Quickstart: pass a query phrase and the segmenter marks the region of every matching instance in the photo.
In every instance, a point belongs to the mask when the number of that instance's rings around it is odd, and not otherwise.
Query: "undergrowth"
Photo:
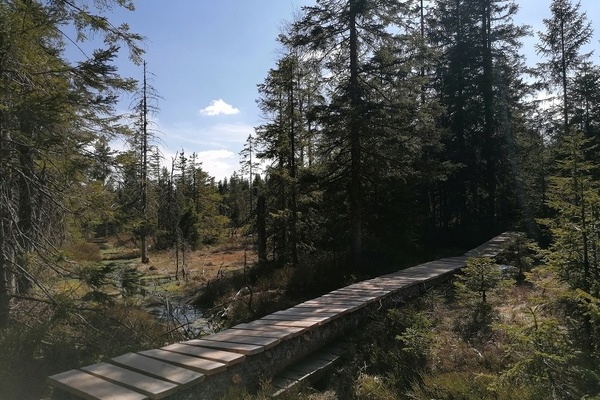
[[[600,394],[600,369],[595,361],[598,355],[587,352],[585,341],[581,341],[581,331],[576,302],[572,293],[548,270],[539,267],[515,280],[510,277],[488,280],[484,297],[481,288],[461,278],[458,285],[441,286],[426,295],[369,318],[361,329],[348,338],[351,346],[343,361],[330,376],[314,388],[302,387],[286,395],[286,399],[316,399],[387,400],[395,399],[418,400],[444,399],[463,400],[493,400],[598,399]],[[264,399],[270,393],[266,390],[256,394],[225,398]],[[489,267],[486,263],[474,263],[474,268],[483,271]],[[473,287],[473,296],[463,292]]]
[[[176,332],[167,332],[165,328],[146,312],[130,304],[76,304],[66,299],[56,299],[64,303],[58,306],[36,302],[20,301],[16,307],[14,321],[10,328],[0,331],[0,397],[4,400],[40,399],[44,393],[46,377],[53,374],[62,372],[81,366],[97,363],[112,357],[130,352],[163,346],[166,342],[178,339]]]

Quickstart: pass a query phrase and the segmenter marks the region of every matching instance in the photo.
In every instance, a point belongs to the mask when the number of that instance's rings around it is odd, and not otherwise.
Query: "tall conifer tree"
[[[543,20],[547,31],[540,33],[540,42],[536,47],[538,53],[548,59],[540,65],[540,70],[548,77],[546,82],[549,88],[556,87],[560,88],[561,95],[562,127],[562,134],[569,134],[571,109],[570,100],[571,79],[579,68],[589,57],[591,53],[582,53],[582,47],[591,41],[593,32],[591,24],[587,19],[586,13],[581,11],[580,3],[573,4],[571,0],[553,0],[550,6],[551,17]]]
[[[91,146],[99,135],[116,133],[113,107],[117,98],[118,89],[133,90],[134,82],[120,77],[112,63],[121,42],[129,45],[130,55],[138,62],[141,51],[137,45],[140,37],[129,32],[127,26],[113,26],[104,17],[78,1],[19,1],[0,2],[0,104],[0,192],[0,328],[8,326],[10,319],[10,300],[30,284],[38,282],[28,269],[28,255],[34,252],[43,255],[62,237],[61,218],[64,189],[69,181],[80,179],[77,172],[87,154],[86,147]],[[73,25],[78,34],[77,39],[83,40],[88,32],[93,31],[104,37],[106,46],[93,52],[86,60],[78,63],[68,63],[63,55],[65,44],[60,28],[64,24]],[[118,0],[114,4],[132,9],[130,1]]]

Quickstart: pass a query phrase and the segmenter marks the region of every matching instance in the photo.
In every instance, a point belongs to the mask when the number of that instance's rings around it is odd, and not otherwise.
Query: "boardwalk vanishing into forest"
[[[121,355],[105,362],[50,376],[47,382],[56,388],[53,399],[79,398],[101,400],[137,400],[166,398],[170,400],[214,399],[226,393],[232,386],[255,389],[261,381],[272,378],[287,367],[312,354],[321,354],[304,367],[297,367],[294,373],[300,379],[314,368],[321,369],[339,357],[339,349],[326,347],[344,334],[356,327],[371,313],[388,308],[417,295],[436,285],[446,281],[464,266],[469,257],[494,257],[502,251],[504,244],[517,235],[509,232],[500,235],[459,257],[444,258],[350,285],[282,311],[276,312],[254,321],[237,325],[229,329],[194,340],[169,345],[162,348]],[[293,374],[273,381],[273,387],[284,388],[295,380]]]

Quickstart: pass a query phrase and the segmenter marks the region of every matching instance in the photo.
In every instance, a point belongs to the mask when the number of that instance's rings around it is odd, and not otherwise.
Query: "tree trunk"
[[[6,225],[4,220],[4,216],[1,216],[2,220],[0,220],[0,329],[4,329],[8,327],[10,323],[10,314],[11,284],[10,286],[11,274],[7,254],[8,250],[5,243],[6,231]]]
[[[298,265],[297,235],[297,188],[296,145],[295,102],[294,78],[295,70],[295,60],[293,60],[291,66],[289,86],[289,100],[290,126],[289,135],[290,149],[288,167],[289,165],[289,173],[291,181],[290,200],[290,209],[291,213],[290,228],[290,245],[292,266],[295,267]]]
[[[361,262],[362,244],[362,220],[361,159],[361,135],[359,108],[360,100],[360,93],[358,71],[358,36],[356,22],[357,15],[356,10],[357,4],[357,0],[351,0],[350,5],[350,31],[349,35],[350,53],[350,118],[349,123],[351,155],[350,197],[351,241],[351,251],[352,261],[355,267],[360,267]]]
[[[568,101],[568,91],[567,93],[568,83],[566,57],[565,30],[565,24],[564,17],[562,14],[560,17],[560,31],[561,53],[561,72],[563,95],[563,112],[564,134],[567,135],[569,130],[569,124]]]
[[[263,263],[267,261],[267,249],[266,226],[266,200],[264,195],[259,195],[257,202],[257,225],[258,247],[258,257],[259,263]]]
[[[142,196],[141,201],[142,220],[143,225],[141,235],[141,262],[146,264],[149,263],[147,238],[148,222],[148,198],[148,162],[147,158],[148,152],[148,146],[147,115],[148,111],[147,100],[146,64],[144,61],[143,68],[143,87],[142,110],[142,133],[141,166],[141,192]]]
[[[494,152],[497,151],[494,138],[495,134],[494,113],[493,69],[491,27],[491,5],[490,0],[485,0],[482,6],[482,40],[483,62],[483,86],[482,90],[484,103],[484,126],[483,151],[486,163],[486,179],[488,196],[487,209],[487,219],[486,224],[494,224],[496,219],[496,208],[495,204],[496,200],[496,159]]]

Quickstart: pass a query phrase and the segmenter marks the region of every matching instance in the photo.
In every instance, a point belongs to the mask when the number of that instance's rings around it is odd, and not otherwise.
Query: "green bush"
[[[501,391],[494,391],[491,386],[494,381],[494,377],[467,372],[450,372],[441,374],[429,375],[424,376],[421,384],[413,388],[408,394],[408,398],[415,400],[429,400],[433,399],[456,400],[483,400],[487,399],[494,400],[537,400],[546,399],[528,387],[515,385],[505,388]]]
[[[16,400],[39,399],[44,395],[46,376],[83,366],[93,364],[124,353],[163,346],[168,341],[175,341],[179,339],[175,332],[168,336],[166,328],[146,312],[130,304],[106,304],[99,307],[56,297],[59,306],[36,302],[19,301],[16,305],[15,317],[12,326],[0,332],[0,399],[5,400]]]
[[[385,380],[378,376],[373,376],[365,374],[361,374],[356,381],[354,388],[354,397],[359,400],[396,400],[398,397],[394,391],[386,384]]]
[[[467,341],[478,335],[486,335],[490,333],[490,328],[496,316],[494,308],[490,302],[490,296],[498,288],[501,278],[501,273],[497,265],[490,258],[470,258],[454,283],[457,295],[459,305],[463,306],[464,312],[461,318],[456,321],[457,328]]]

